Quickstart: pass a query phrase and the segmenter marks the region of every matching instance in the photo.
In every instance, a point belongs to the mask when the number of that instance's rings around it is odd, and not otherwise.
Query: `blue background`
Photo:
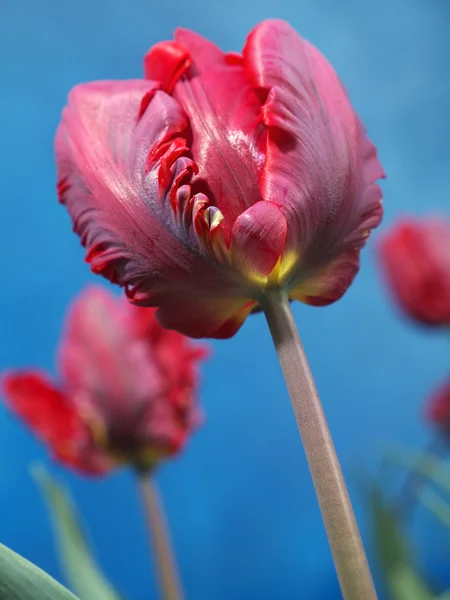
[[[75,83],[95,79],[140,77],[142,56],[152,43],[169,38],[177,25],[195,29],[228,50],[240,50],[248,31],[263,17],[283,17],[322,50],[338,71],[377,146],[388,177],[384,186],[386,218],[363,252],[362,271],[342,301],[324,310],[295,305],[294,311],[320,391],[366,541],[370,548],[367,514],[358,489],[358,471],[375,468],[382,443],[393,440],[420,446],[429,434],[420,419],[420,408],[428,393],[448,372],[450,358],[445,335],[417,328],[404,321],[393,308],[377,270],[374,252],[376,238],[399,214],[449,210],[450,6],[443,0],[381,0],[377,2],[310,0],[271,2],[267,0],[188,1],[48,0],[2,0],[0,6],[1,157],[1,221],[0,368],[36,365],[54,373],[53,356],[66,306],[88,281],[96,281],[83,261],[83,252],[65,211],[56,203],[52,139],[68,91]],[[162,468],[159,476],[188,599],[195,600],[336,599],[340,597],[328,547],[291,409],[264,318],[253,315],[234,339],[213,344],[215,355],[204,370],[202,398],[208,421],[179,460]],[[132,475],[125,471],[94,483],[55,467],[53,471],[69,485],[89,525],[104,569],[130,600],[157,598],[153,572],[149,569],[146,541]],[[1,407],[0,540],[60,578],[46,509],[28,471],[30,460],[46,458],[46,452],[15,419]],[[430,517],[420,518],[417,532],[428,572],[439,582],[450,584],[447,562],[449,538]]]

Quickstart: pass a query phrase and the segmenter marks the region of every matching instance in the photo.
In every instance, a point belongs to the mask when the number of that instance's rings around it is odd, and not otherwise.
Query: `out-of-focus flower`
[[[394,296],[401,307],[409,316],[424,324],[441,326],[450,325],[450,226],[437,219],[418,220],[404,219],[391,229],[380,243],[380,255],[382,267]]]
[[[448,435],[450,434],[450,380],[448,380],[432,394],[425,407],[425,416],[430,423],[437,428],[443,431]]]
[[[195,403],[199,361],[207,355],[205,347],[196,346],[178,332],[164,330],[156,320],[154,309],[134,307],[124,300],[113,297],[102,288],[90,287],[76,299],[69,313],[59,351],[60,383],[55,383],[39,370],[6,373],[2,382],[6,403],[36,434],[47,445],[58,460],[84,473],[101,474],[127,461],[141,468],[152,468],[161,460],[180,451],[199,418]]]
[[[55,139],[59,197],[68,209],[84,245],[92,270],[125,287],[129,299],[136,304],[158,307],[157,317],[163,325],[194,337],[231,337],[239,328],[249,313],[257,309],[266,289],[285,288],[290,298],[316,305],[329,304],[343,295],[359,268],[359,253],[373,227],[377,226],[382,218],[381,191],[375,181],[384,176],[375,151],[333,68],[320,53],[282,20],[263,21],[249,34],[242,54],[226,53],[190,30],[176,30],[175,40],[156,44],[145,57],[145,80],[95,82],[77,86],[71,92]]]

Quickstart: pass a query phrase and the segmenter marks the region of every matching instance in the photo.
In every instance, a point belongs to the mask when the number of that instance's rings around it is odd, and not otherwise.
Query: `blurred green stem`
[[[150,537],[157,567],[157,571],[163,600],[183,600],[184,597],[182,592],[178,574],[170,542],[167,524],[163,511],[158,489],[152,477],[146,472],[138,472],[138,485],[145,513]]]
[[[261,303],[265,313],[286,382],[314,484],[344,600],[376,600],[377,597],[350,499],[321,403],[293,317],[287,295],[279,290],[269,290]]]
[[[429,483],[428,477],[421,468],[428,465],[427,457],[431,455],[437,459],[444,458],[449,449],[448,439],[442,435],[441,432],[437,432],[436,436],[430,439],[423,452],[424,456],[419,458],[417,464],[418,469],[410,469],[397,497],[396,508],[397,515],[405,520],[412,517],[414,510],[417,505],[418,496]]]

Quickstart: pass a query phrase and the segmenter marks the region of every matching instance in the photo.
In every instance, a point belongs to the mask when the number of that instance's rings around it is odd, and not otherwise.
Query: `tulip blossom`
[[[151,48],[144,59],[145,80],[101,81],[76,86],[71,92],[59,126],[55,142],[59,197],[70,213],[76,230],[87,250],[86,259],[94,271],[123,286],[130,301],[138,305],[158,307],[157,318],[166,327],[193,337],[232,337],[250,312],[258,310],[268,290],[281,289],[291,298],[313,305],[326,305],[342,297],[358,270],[360,249],[382,218],[381,192],[376,180],[384,176],[375,151],[333,68],[314,46],[301,38],[287,23],[275,19],[262,22],[249,35],[241,54],[225,52],[197,34],[179,28],[173,41],[160,42]]]
[[[5,375],[2,384],[6,403],[36,434],[50,449],[56,459],[86,474],[102,474],[127,461],[142,469],[150,469],[163,459],[180,451],[198,420],[195,404],[199,362],[205,355],[204,348],[195,346],[179,333],[164,330],[156,320],[154,309],[134,307],[126,301],[117,299],[101,288],[93,287],[83,292],[71,307],[59,351],[60,382],[56,382],[40,371],[11,372]]]
[[[443,432],[447,437],[450,433],[450,380],[449,380],[434,392],[425,407],[425,414],[428,421],[439,430]]]
[[[421,220],[405,219],[392,228],[382,241],[380,247],[381,263],[388,283],[397,302],[407,315],[423,324],[437,326],[450,326],[450,226],[441,220],[435,219]]]
[[[342,297],[359,269],[359,254],[370,233],[382,220],[381,192],[377,180],[385,176],[374,149],[335,72],[320,52],[283,21],[269,20],[258,24],[249,34],[241,54],[225,52],[192,31],[177,29],[173,40],[153,45],[144,59],[144,80],[100,81],[76,86],[71,92],[55,140],[59,199],[68,209],[93,271],[124,287],[131,303],[157,308],[157,317],[161,325],[192,337],[228,338],[234,335],[251,312],[264,310],[289,390],[316,489],[344,599],[375,600],[376,594],[346,487],[317,392],[290,310],[289,301],[296,299],[312,305],[326,305]]]

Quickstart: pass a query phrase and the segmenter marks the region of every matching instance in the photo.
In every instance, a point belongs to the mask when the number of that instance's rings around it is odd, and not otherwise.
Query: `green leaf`
[[[371,496],[371,506],[374,535],[375,547],[386,586],[389,592],[389,597],[393,600],[433,600],[434,596],[424,580],[418,574],[412,559],[412,550],[400,527],[393,508],[386,503],[379,488],[373,485]]]
[[[390,592],[392,596],[393,600],[434,600],[434,596],[426,584],[411,566],[405,564],[395,568],[388,576]]]
[[[6,547],[0,544],[0,598],[3,600],[77,600],[75,596],[65,588],[40,569],[25,559]]]
[[[432,490],[430,489],[425,492],[418,495],[419,501],[446,527],[450,529],[450,503],[446,502],[441,496]]]
[[[67,492],[59,485],[53,479],[43,466],[33,468],[33,474],[43,493],[52,517],[61,562],[68,582],[70,586],[82,600],[120,600],[120,596],[105,577],[97,565],[87,541],[76,513],[76,509]]]
[[[382,569],[387,573],[410,561],[410,550],[407,541],[403,536],[395,517],[394,511],[391,507],[387,506],[382,497],[381,491],[375,486],[373,486],[371,497],[371,505],[374,537],[375,545]]]
[[[441,458],[437,457],[430,453],[413,451],[408,449],[400,448],[396,447],[387,451],[384,455],[384,460],[392,464],[412,470],[423,475],[432,481],[444,491],[450,494],[450,469]]]

